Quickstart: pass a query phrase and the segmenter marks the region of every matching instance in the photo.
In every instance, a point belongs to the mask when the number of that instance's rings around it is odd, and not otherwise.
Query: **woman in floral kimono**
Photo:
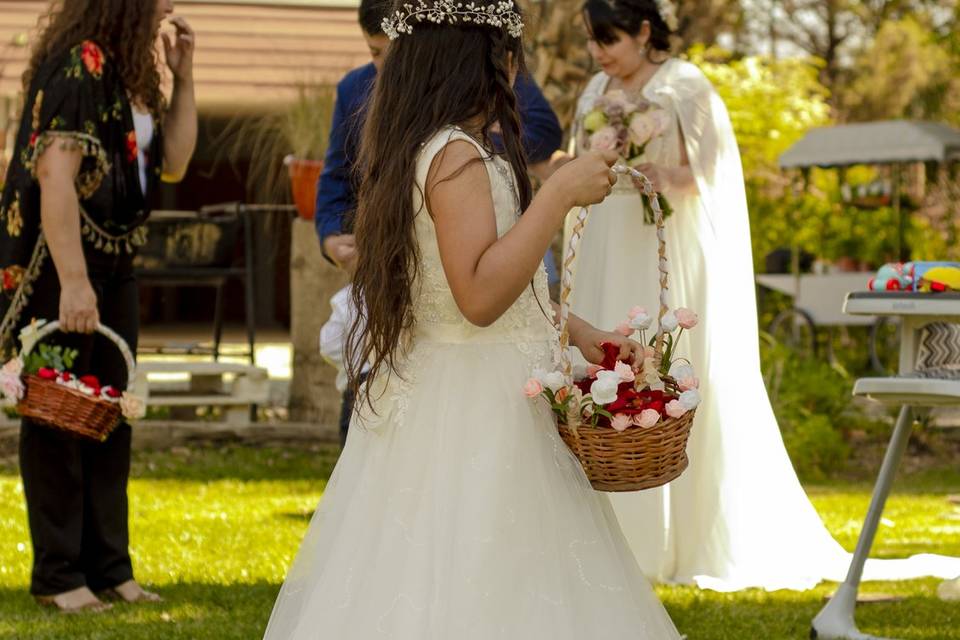
[[[161,177],[175,181],[184,174],[195,147],[197,124],[192,78],[193,32],[182,18],[172,17],[172,0],[74,0],[52,4],[24,76],[25,106],[0,202],[0,263],[3,293],[0,297],[0,349],[7,358],[17,350],[17,333],[34,319],[60,320],[64,334],[57,343],[80,351],[73,369],[98,376],[101,382],[122,389],[126,382],[126,366],[113,344],[93,333],[99,322],[112,328],[135,349],[138,330],[138,291],[133,275],[133,255],[146,238],[144,225]],[[128,547],[127,498],[131,429],[122,423],[104,443],[83,442],[24,419],[20,437],[20,463],[34,553],[31,592],[39,602],[67,611],[105,611],[107,597],[133,602],[158,600],[157,596],[143,590],[134,579]],[[168,102],[161,92],[155,45],[162,23],[168,19],[175,32],[162,34],[166,62],[173,76],[173,92]]]

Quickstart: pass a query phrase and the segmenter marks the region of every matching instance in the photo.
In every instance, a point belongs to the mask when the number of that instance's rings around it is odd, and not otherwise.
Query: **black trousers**
[[[23,419],[20,436],[20,464],[34,555],[31,592],[36,595],[51,595],[85,586],[95,591],[113,587],[133,578],[129,549],[127,487],[130,467],[131,427],[123,422],[103,444],[84,440]],[[90,251],[87,258],[89,276],[97,296],[101,322],[116,331],[136,351],[139,323],[139,303],[131,256],[111,256]],[[112,342],[100,335],[54,334],[49,341],[78,349],[79,353],[73,368],[77,374],[95,374],[102,383],[126,389],[128,372],[122,357]],[[59,317],[60,285],[52,262],[48,259],[34,287],[34,294],[20,319],[24,325],[34,318],[52,321]]]

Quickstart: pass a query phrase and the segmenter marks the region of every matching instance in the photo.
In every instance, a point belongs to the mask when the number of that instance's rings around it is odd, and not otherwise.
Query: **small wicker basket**
[[[100,398],[95,398],[51,380],[46,380],[34,375],[24,375],[25,392],[16,409],[22,416],[45,426],[55,428],[82,438],[102,442],[106,440],[121,420],[121,408],[119,403]],[[96,330],[113,342],[121,352],[128,370],[128,386],[132,384],[135,374],[135,362],[129,345],[111,329],[100,324]],[[57,331],[60,326],[59,322],[52,322],[45,325],[38,331],[37,342]],[[29,354],[28,350],[23,353],[24,357]]]
[[[580,462],[593,487],[598,491],[615,492],[639,491],[664,485],[680,476],[689,465],[686,449],[695,414],[692,410],[678,418],[666,418],[650,429],[632,428],[619,432],[610,427],[595,427],[581,423],[579,408],[575,408],[558,425],[561,437]],[[572,362],[569,355],[569,298],[572,291],[573,264],[589,211],[584,207],[579,213],[564,261],[562,278],[560,338],[562,363],[568,383],[572,382]],[[666,296],[668,276],[663,214],[656,193],[648,179],[636,170],[618,166],[613,169],[639,180],[654,210],[659,246],[660,294],[660,321],[667,312]],[[658,329],[655,345],[655,359],[659,367],[664,351],[663,332]],[[668,376],[661,376],[667,391],[679,395],[676,381]]]

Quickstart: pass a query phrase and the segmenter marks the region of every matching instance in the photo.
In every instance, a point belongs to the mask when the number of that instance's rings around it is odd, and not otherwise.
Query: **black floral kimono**
[[[107,254],[133,253],[146,239],[145,221],[149,213],[148,200],[155,192],[160,179],[161,135],[155,118],[154,137],[148,153],[148,186],[144,194],[140,183],[137,142],[130,102],[121,78],[100,46],[87,40],[59,55],[53,55],[36,71],[26,98],[13,154],[0,201],[0,267],[2,271],[2,293],[0,303],[0,354],[6,358],[16,351],[16,330],[28,320],[20,317],[33,292],[33,284],[45,270],[55,269],[43,237],[40,210],[41,195],[37,177],[37,160],[51,144],[80,149],[84,158],[75,184],[80,202],[82,236],[88,252],[91,247]]]

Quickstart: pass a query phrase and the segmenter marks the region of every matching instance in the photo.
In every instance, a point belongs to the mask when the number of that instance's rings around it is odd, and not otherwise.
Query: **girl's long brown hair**
[[[23,76],[24,89],[28,90],[33,77],[41,65],[52,56],[60,55],[85,40],[92,40],[101,46],[110,55],[110,62],[117,70],[126,90],[155,115],[161,115],[164,100],[161,90],[161,82],[156,44],[157,32],[157,0],[58,0],[52,3],[41,21],[41,31],[34,47],[28,67]]]
[[[415,25],[412,34],[403,34],[391,44],[378,79],[364,130],[358,169],[362,177],[355,228],[359,260],[353,283],[353,296],[359,315],[348,336],[346,360],[354,389],[359,390],[360,363],[370,363],[369,378],[395,370],[403,339],[414,326],[413,299],[419,259],[414,229],[414,217],[428,213],[413,209],[416,166],[422,145],[444,126],[481,122],[477,136],[492,150],[491,127],[499,122],[502,153],[511,164],[519,190],[521,210],[528,208],[532,195],[515,96],[510,80],[510,57],[518,69],[523,69],[523,43],[500,28],[484,26],[456,26],[423,22]],[[371,385],[366,385],[365,402],[371,402]]]

